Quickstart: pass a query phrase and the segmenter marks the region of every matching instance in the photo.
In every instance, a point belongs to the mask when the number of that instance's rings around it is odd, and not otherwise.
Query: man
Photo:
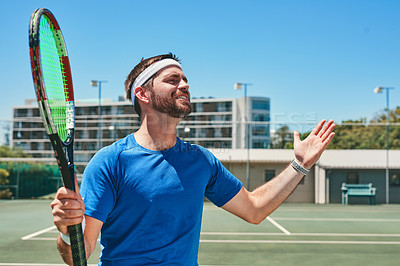
[[[275,178],[252,192],[247,191],[239,180],[232,175],[209,151],[201,147],[182,142],[176,135],[176,125],[191,112],[189,87],[187,79],[175,55],[167,54],[143,60],[131,71],[125,83],[126,97],[134,102],[135,111],[139,114],[141,121],[141,128],[134,133],[101,150],[92,158],[85,171],[81,186],[82,196],[64,188],[59,189],[55,199],[52,203],[54,222],[61,234],[57,241],[57,246],[64,260],[68,263],[72,261],[67,238],[68,233],[67,226],[82,222],[84,215],[86,227],[84,233],[87,257],[93,252],[98,236],[101,231],[101,265],[197,265],[197,258],[204,196],[218,206],[251,223],[259,224],[285,200],[298,184],[307,172],[317,161],[334,136],[333,130],[335,126],[333,121],[321,121],[307,138],[301,142],[298,131],[294,135],[294,161]]]

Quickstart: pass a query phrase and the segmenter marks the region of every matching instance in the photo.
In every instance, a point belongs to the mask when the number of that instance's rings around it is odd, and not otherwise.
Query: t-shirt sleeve
[[[230,200],[239,192],[242,187],[242,182],[238,179],[224,167],[220,161],[209,151],[204,149],[205,154],[211,166],[211,174],[210,179],[206,188],[206,197],[217,206],[220,207],[226,204]]]
[[[81,187],[81,195],[85,204],[85,214],[101,221],[105,222],[115,203],[116,195],[116,185],[114,181],[115,164],[116,159],[113,152],[109,150],[111,148],[107,147],[99,151],[90,161],[85,169],[82,180]]]

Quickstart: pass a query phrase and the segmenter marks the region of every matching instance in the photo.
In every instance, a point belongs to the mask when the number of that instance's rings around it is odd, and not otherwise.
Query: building
[[[249,97],[248,112],[249,123],[245,123],[244,98],[238,99],[225,99],[205,98],[192,100],[193,111],[191,115],[177,127],[177,132],[181,139],[204,146],[212,151],[221,162],[251,190],[256,188],[277,175],[288,165],[293,157],[293,150],[287,149],[267,149],[271,144],[270,127],[269,98]],[[327,150],[316,165],[289,197],[286,202],[314,203],[320,204],[333,203],[341,203],[341,183],[371,183],[377,188],[376,203],[380,204],[385,203],[386,193],[385,162],[386,150]],[[139,128],[140,124],[139,118],[133,111],[131,103],[124,100],[116,102],[105,99],[102,103],[100,125],[97,101],[79,101],[76,106],[76,124],[75,157],[78,176],[82,173],[87,163],[100,147],[107,145],[133,132]],[[11,145],[22,149],[36,158],[53,158],[53,153],[47,136],[43,128],[36,101],[27,101],[26,105],[13,108]],[[390,203],[400,203],[400,150],[390,150],[390,177],[389,189]],[[367,204],[368,200],[364,198],[349,198],[349,204],[356,203]],[[248,160],[250,166],[249,183],[246,179],[246,166]],[[245,145],[250,142],[250,146]]]
[[[386,150],[326,150],[323,154],[318,162],[304,178],[295,190],[285,202],[308,203],[324,204],[331,203],[341,203],[341,191],[342,183],[355,184],[365,184],[372,183],[373,187],[377,187],[376,198],[376,204],[384,204],[386,201]],[[293,150],[271,149],[266,150],[260,149],[251,149],[249,154],[250,166],[250,190],[257,188],[277,175],[289,164],[293,157]],[[244,179],[247,159],[246,152],[241,149],[232,150],[224,149],[210,149],[213,153],[227,168],[231,172],[245,183]],[[390,150],[389,163],[389,202],[399,204],[400,202],[400,150]],[[349,198],[349,204],[368,204],[368,198]]]
[[[270,144],[270,99],[263,97],[248,97],[248,111],[244,110],[244,98],[236,99],[232,98],[224,99],[208,98],[192,99],[193,112],[186,120],[181,122],[177,129],[178,136],[183,140],[209,148],[227,148],[231,149],[250,148],[268,148]],[[137,130],[140,126],[139,116],[134,112],[131,102],[127,101],[120,97],[120,101],[102,100],[101,105],[101,116],[99,116],[98,100],[77,101],[75,111],[75,126],[74,161],[78,168],[78,173],[81,173],[88,162],[99,149]],[[43,127],[36,100],[27,100],[25,105],[13,107],[13,112],[11,134],[11,147],[21,148],[35,158],[51,158],[53,153],[50,143]],[[246,118],[246,114],[250,122],[246,123]]]
[[[248,97],[248,109],[246,113],[244,102],[245,98],[237,99],[233,99],[201,98],[192,100],[193,112],[185,121],[182,121],[178,127],[178,135],[186,141],[203,146],[207,148],[230,148],[234,149],[247,148],[270,148],[270,102],[269,98],[259,97]],[[246,125],[248,127],[246,132]]]

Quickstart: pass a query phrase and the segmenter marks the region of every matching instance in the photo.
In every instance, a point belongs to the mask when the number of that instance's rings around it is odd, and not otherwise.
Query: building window
[[[261,122],[265,122],[269,121],[269,118],[267,114],[262,113],[260,114],[253,114],[253,121]]]
[[[269,102],[267,101],[257,100],[253,100],[252,103],[252,109],[255,110],[269,110]]]
[[[90,107],[86,109],[87,114],[90,115],[98,115],[98,107]]]
[[[390,185],[399,186],[400,186],[400,173],[394,173],[390,175]]]
[[[267,182],[274,178],[275,176],[275,170],[268,169],[266,170],[265,171],[265,182]]]
[[[216,103],[214,102],[209,102],[207,103],[203,103],[203,112],[216,112],[217,106],[216,108]]]
[[[14,117],[27,117],[28,111],[27,109],[16,109],[14,113]]]
[[[268,127],[264,126],[253,126],[252,129],[252,134],[255,136],[268,136]]]
[[[358,173],[354,172],[349,172],[348,174],[347,172],[346,183],[347,184],[359,184],[359,178]]]
[[[217,112],[231,112],[232,110],[232,102],[221,102],[217,103]]]
[[[84,108],[76,107],[75,108],[75,116],[79,116],[84,114]]]
[[[254,140],[252,143],[252,148],[257,149],[267,149],[269,145],[268,141],[266,140]]]
[[[204,103],[194,103],[193,106],[193,112],[202,112],[204,111],[203,104]]]
[[[104,115],[110,115],[111,113],[111,108],[112,110],[111,106],[102,106],[101,109],[101,114]]]
[[[33,117],[37,117],[40,116],[38,107],[37,109],[33,109],[32,111],[32,115]]]
[[[231,142],[223,141],[202,141],[198,142],[198,145],[202,146],[206,148],[215,149],[228,149],[232,148]]]
[[[125,110],[126,107],[124,106],[118,106],[116,109],[116,114],[128,114],[130,113],[129,110]]]

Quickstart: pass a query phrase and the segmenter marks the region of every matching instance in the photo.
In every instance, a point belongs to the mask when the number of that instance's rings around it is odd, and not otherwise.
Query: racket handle
[[[84,265],[85,266],[87,265],[85,249],[83,233],[81,224],[75,224],[77,225],[68,226],[68,230],[70,237],[72,255],[73,261],[73,265],[76,266]]]

